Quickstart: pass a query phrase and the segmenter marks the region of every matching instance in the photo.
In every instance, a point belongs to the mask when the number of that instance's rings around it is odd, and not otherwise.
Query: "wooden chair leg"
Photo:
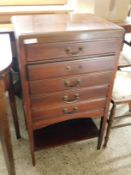
[[[18,139],[21,138],[19,126],[18,117],[17,113],[16,104],[14,90],[12,80],[12,76],[10,72],[10,85],[8,90],[9,94],[9,98],[12,112],[13,119],[16,133],[16,136]]]
[[[116,105],[113,101],[113,104],[109,117],[107,129],[106,133],[105,140],[103,147],[105,148],[106,147],[108,142],[111,129],[113,121],[113,119],[115,115],[116,107]]]

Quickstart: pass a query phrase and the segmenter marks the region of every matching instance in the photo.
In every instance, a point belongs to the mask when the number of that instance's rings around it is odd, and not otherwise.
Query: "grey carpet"
[[[55,148],[51,148],[36,152],[36,166],[34,167],[32,166],[30,153],[28,139],[23,117],[23,113],[21,105],[21,101],[17,99],[19,115],[21,134],[22,132],[22,139],[18,140],[16,139],[13,125],[12,118],[10,112],[10,108],[8,111],[8,115],[10,122],[11,133],[12,139],[14,156],[15,160],[16,172],[17,175],[130,175],[131,173],[131,127],[127,127],[119,129],[112,130],[109,143],[107,148],[100,150],[96,150],[97,139],[89,139],[91,140],[77,142],[61,146]],[[6,169],[2,151],[0,146],[0,175],[7,175],[7,171]],[[118,110],[124,109],[120,105]],[[128,110],[126,105],[125,110]]]

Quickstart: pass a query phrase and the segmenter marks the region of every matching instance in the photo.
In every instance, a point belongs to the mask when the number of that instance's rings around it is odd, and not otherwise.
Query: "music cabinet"
[[[105,20],[93,15],[83,14],[52,14],[48,15],[17,16],[12,18],[18,50],[18,55],[22,87],[23,91],[23,101],[26,117],[33,165],[35,165],[35,160],[34,151],[43,147],[47,140],[47,144],[61,140],[61,143],[65,143],[65,139],[73,141],[81,139],[90,138],[97,136],[98,138],[97,148],[100,149],[104,133],[106,120],[108,111],[114,78],[117,67],[118,60],[123,41],[124,31],[122,28]],[[100,118],[100,127],[96,133],[95,126],[90,119]]]

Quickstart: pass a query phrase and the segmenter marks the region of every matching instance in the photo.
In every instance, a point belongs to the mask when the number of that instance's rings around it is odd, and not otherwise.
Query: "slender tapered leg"
[[[106,121],[107,120],[103,117],[101,117],[100,128],[98,140],[97,149],[100,149],[102,144],[104,132]]]
[[[10,81],[9,82],[10,84],[8,89],[9,95],[10,104],[12,112],[13,119],[16,133],[16,136],[18,139],[21,138],[20,133],[19,125],[17,112],[16,105],[15,95],[13,85],[11,73],[10,71]]]
[[[32,164],[34,167],[36,165],[35,154],[34,150],[33,152],[31,151]]]
[[[7,118],[6,105],[5,95],[4,93],[5,91],[4,82],[1,78],[0,81],[0,139],[1,141],[4,154],[4,156],[8,172],[9,175],[15,175],[15,170],[13,154],[12,150],[11,139],[9,128],[8,117]]]
[[[115,115],[116,108],[116,104],[114,102],[109,116],[109,117],[107,129],[106,133],[105,140],[103,147],[105,148],[106,147],[108,142],[111,129],[113,121],[113,119]]]

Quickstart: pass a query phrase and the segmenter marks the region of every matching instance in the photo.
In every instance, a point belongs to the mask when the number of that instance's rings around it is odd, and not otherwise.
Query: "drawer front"
[[[104,98],[101,98],[97,99],[83,102],[79,102],[74,104],[68,104],[53,106],[54,107],[46,106],[45,108],[37,107],[32,109],[32,114],[33,120],[38,120],[45,119],[45,120],[49,118],[57,117],[65,115],[64,116],[75,114],[78,113],[86,112],[88,110],[93,110],[104,109],[106,99]]]
[[[106,85],[102,86],[99,86],[87,88],[83,88],[70,91],[72,90],[69,90],[55,93],[51,93],[47,95],[41,96],[43,95],[37,96],[32,96],[31,102],[32,108],[36,108],[43,107],[44,104],[46,106],[44,107],[50,106],[66,104],[74,104],[81,101],[94,99],[101,98],[103,97],[104,99],[107,95],[108,90],[108,86]]]
[[[116,51],[116,47],[114,46],[117,46],[116,41],[110,40],[102,41],[97,41],[78,43],[59,43],[41,44],[35,44],[27,45],[26,48],[26,55],[27,61],[36,61],[52,59],[65,58],[67,58],[79,56],[93,55],[106,54],[113,53]]]
[[[98,57],[96,58],[79,60],[71,61],[60,62],[47,64],[29,65],[27,67],[27,73],[28,79],[32,81],[35,80],[41,80],[45,78],[52,78],[66,76],[74,75],[79,74],[95,72],[111,70],[115,67],[115,57],[113,56],[108,56],[104,57]]]
[[[53,116],[48,118],[44,119],[44,117],[39,119],[40,118],[36,119],[38,118],[33,119],[33,128],[35,129],[39,129],[50,125],[53,124],[68,120],[76,119],[85,118],[93,118],[102,117],[104,114],[104,109],[100,109],[96,110],[89,110],[85,112],[80,112],[72,114],[65,115],[54,117]]]
[[[46,79],[38,81],[31,81],[29,82],[30,86],[30,91],[32,96],[33,95],[44,94],[51,93],[59,91],[62,91],[70,89],[71,90],[75,88],[80,88],[94,86],[106,84],[109,84],[111,80],[112,74],[112,72],[110,71],[106,72],[102,72],[98,73],[85,74],[80,76],[70,76],[62,78],[58,78]]]

